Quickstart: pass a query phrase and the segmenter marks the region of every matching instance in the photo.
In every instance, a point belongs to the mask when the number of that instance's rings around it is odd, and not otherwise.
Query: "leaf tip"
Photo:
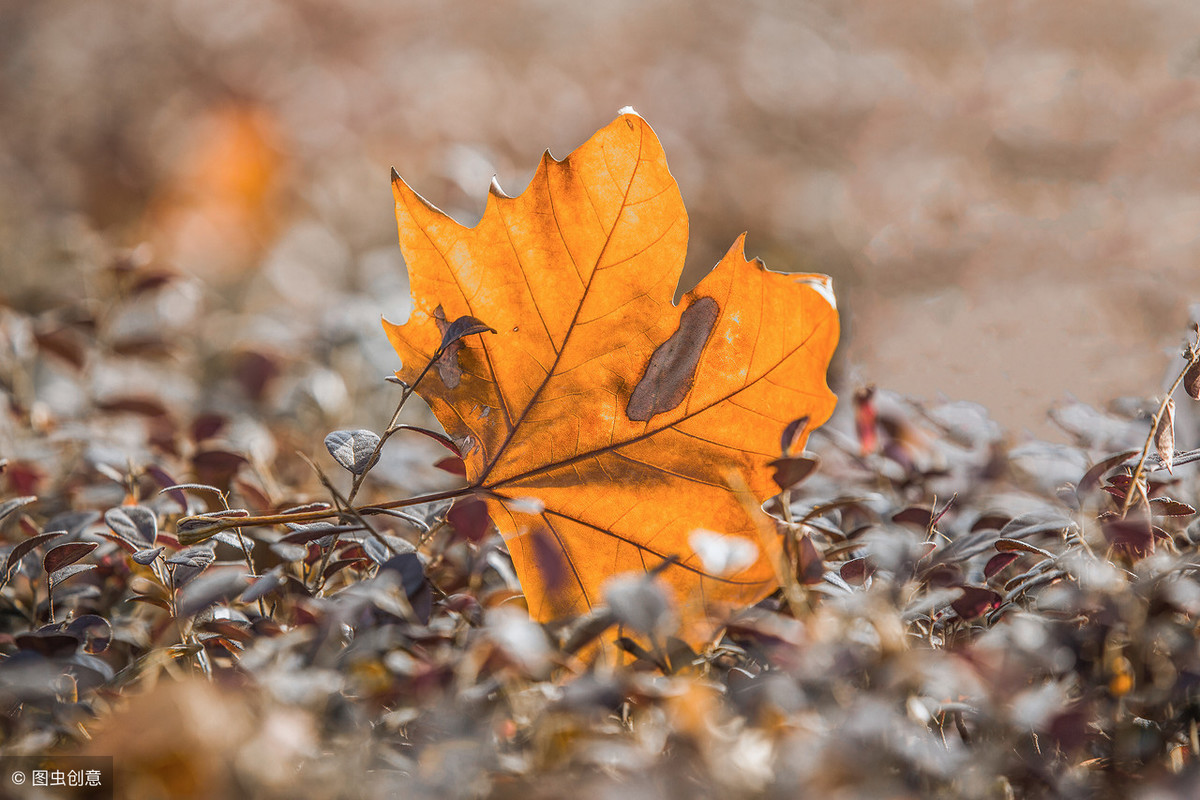
[[[494,196],[500,199],[512,199],[512,196],[509,195],[503,190],[498,181],[498,176],[493,175],[489,186],[489,193]]]
[[[631,105],[627,105],[620,108],[618,112],[618,116],[623,116],[628,115],[638,117],[640,120],[641,116]]]
[[[402,180],[400,175],[394,166],[391,169],[391,182],[394,184]]]

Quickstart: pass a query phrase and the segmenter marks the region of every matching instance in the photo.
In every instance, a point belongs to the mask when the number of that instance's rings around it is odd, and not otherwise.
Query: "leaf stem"
[[[384,514],[387,510],[458,498],[472,492],[478,487],[474,485],[393,501],[343,509],[333,508],[327,510],[254,516],[232,517],[216,519],[209,525],[192,530],[179,532],[180,543],[190,546],[210,538],[217,533],[233,528],[290,524],[320,521],[345,514],[356,515]],[[179,523],[185,523],[192,518],[182,518]]]
[[[346,498],[347,507],[352,504],[366,476],[378,460],[384,445],[389,438],[399,429],[397,424],[401,413],[407,401],[411,397],[418,385],[441,355],[440,348],[428,362],[411,385],[406,385],[389,424],[380,437],[368,460],[365,468],[359,473],[354,476],[351,487]]]
[[[1187,373],[1196,363],[1200,362],[1200,333],[1195,341],[1189,344],[1185,350],[1184,356],[1187,362],[1177,376],[1162,400],[1151,422],[1150,429],[1140,453],[1139,459],[1131,477],[1130,485],[1125,494],[1120,513],[1122,519],[1126,516],[1133,503],[1135,494],[1145,498],[1149,502],[1148,494],[1141,484],[1146,462],[1157,432],[1159,424],[1174,393],[1178,389]]]

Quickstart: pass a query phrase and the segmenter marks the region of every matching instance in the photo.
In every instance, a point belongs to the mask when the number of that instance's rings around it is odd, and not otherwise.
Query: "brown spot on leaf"
[[[652,354],[642,377],[632,392],[627,408],[627,416],[633,421],[648,421],[655,415],[669,411],[681,404],[691,388],[700,357],[714,327],[719,314],[719,306],[712,297],[701,297],[695,301],[682,313],[678,330]]]
[[[435,362],[439,376],[446,387],[452,389],[457,388],[461,381],[462,370],[457,358],[458,352],[461,348],[461,340],[455,340],[443,345],[440,349],[441,353]],[[445,341],[450,325],[440,304],[434,311],[434,319]]]

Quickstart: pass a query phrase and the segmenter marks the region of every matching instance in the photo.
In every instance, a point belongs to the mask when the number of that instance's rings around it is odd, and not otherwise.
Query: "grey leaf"
[[[371,457],[380,441],[380,437],[371,431],[363,429],[356,430],[339,430],[328,434],[324,441],[329,452],[339,464],[355,475],[360,474],[371,466]]]
[[[123,506],[109,509],[104,515],[105,523],[117,534],[145,548],[153,548],[157,535],[157,522],[155,513],[143,506]]]

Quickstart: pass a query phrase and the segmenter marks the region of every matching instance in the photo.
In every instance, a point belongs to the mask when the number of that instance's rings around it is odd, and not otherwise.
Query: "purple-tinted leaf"
[[[240,601],[248,603],[254,602],[283,586],[284,580],[281,568],[276,567],[254,579],[252,584],[240,595]]]
[[[999,530],[1003,528],[1012,519],[1010,515],[995,513],[982,515],[974,522],[970,529],[971,532],[977,532],[981,530],[988,530],[992,529]]]
[[[486,332],[497,333],[494,329],[473,316],[465,315],[456,319],[445,328],[442,341],[439,347],[437,355],[444,353],[451,345],[468,336]]]
[[[802,584],[811,585],[819,583],[823,580],[824,570],[824,564],[820,553],[815,546],[810,537],[806,534],[797,538],[797,577]]]
[[[253,577],[242,567],[219,567],[211,570],[189,582],[181,591],[177,602],[178,612],[181,617],[189,617],[210,606],[241,594],[247,589]]]
[[[922,573],[921,578],[928,586],[935,588],[957,587],[963,585],[963,571],[958,562],[941,562],[932,565]]]
[[[97,548],[98,544],[94,542],[72,542],[55,547],[48,551],[43,559],[43,569],[48,573],[54,573],[64,567],[77,561]]]
[[[967,586],[962,588],[962,593],[959,598],[951,603],[951,607],[959,617],[965,620],[969,620],[977,618],[1000,605],[1002,598],[996,591],[982,587]]]
[[[1106,458],[1090,467],[1077,484],[1076,491],[1077,496],[1082,497],[1097,487],[1105,473],[1138,454],[1139,450],[1128,450]]]
[[[771,461],[768,465],[773,469],[773,479],[782,492],[798,485],[816,470],[819,465],[819,461],[816,457],[802,456],[792,456]]]
[[[0,521],[17,509],[34,501],[38,498],[32,495],[13,498],[0,502]]]
[[[1156,497],[1151,499],[1151,509],[1152,513],[1164,516],[1188,516],[1196,514],[1196,509],[1188,504],[1165,497]]]
[[[863,557],[859,557],[843,563],[839,571],[840,576],[848,583],[858,585],[863,584],[867,578],[874,572],[874,567],[868,564],[867,560]]]
[[[117,534],[137,544],[143,549],[153,547],[157,536],[157,518],[153,511],[141,506],[123,506],[109,509],[104,515],[105,523]]]
[[[198,444],[214,437],[226,427],[228,421],[226,417],[220,414],[208,412],[199,414],[193,419],[189,429],[189,435],[193,442]]]
[[[281,537],[280,542],[301,545],[320,540],[321,546],[326,547],[331,544],[333,535],[337,533],[355,529],[356,526],[344,527],[335,526],[328,522],[318,522],[310,524],[296,524],[290,526],[291,532]]]
[[[328,580],[339,572],[353,564],[360,563],[364,564],[369,563],[363,559],[352,559],[341,559],[328,563],[322,573],[322,579]]]
[[[228,487],[232,479],[237,472],[247,461],[245,457],[239,454],[222,450],[210,450],[196,453],[192,458],[192,465],[199,483],[221,487]]]
[[[1106,541],[1115,550],[1122,551],[1131,557],[1137,559],[1153,553],[1155,548],[1153,529],[1148,519],[1127,519],[1113,518],[1102,522],[1102,528]]]
[[[1186,371],[1182,383],[1186,393],[1192,398],[1196,400],[1200,400],[1200,361],[1196,361]]]
[[[781,436],[781,442],[780,451],[785,461],[796,446],[799,438],[807,427],[810,419],[810,417],[806,415],[789,423],[785,428]]]
[[[139,551],[139,546],[133,542],[111,531],[97,531],[95,534],[115,543],[127,552],[131,554],[135,553]]]
[[[174,568],[173,574],[176,586],[183,586],[198,575],[214,561],[214,555],[211,549],[202,546],[186,548],[167,559],[166,563]]]
[[[986,564],[984,568],[984,576],[989,579],[993,577],[1020,557],[1018,553],[1014,552],[1002,552],[992,557]]]
[[[65,535],[68,532],[59,530],[42,533],[19,542],[9,554],[5,562],[3,574],[7,576],[11,568],[36,547]]]
[[[462,457],[461,450],[455,442],[444,434],[417,426],[406,425],[402,424],[395,427],[395,430],[399,431],[404,430],[419,433],[432,439],[451,451],[456,456]]]
[[[1045,558],[1052,558],[1053,554],[1043,549],[1022,541],[1008,538],[1000,538],[995,542],[994,546],[997,551],[1001,553],[1012,552],[1022,552],[1040,555]]]
[[[162,545],[153,549],[143,550],[133,554],[132,559],[137,563],[141,565],[146,566],[154,562],[165,548]]]
[[[896,513],[891,517],[892,521],[898,524],[906,524],[911,525],[921,530],[927,530],[933,522],[933,514],[931,509],[915,506],[911,506]]]
[[[420,590],[425,582],[424,568],[418,555],[414,552],[400,554],[389,559],[380,566],[380,572],[394,572],[399,575],[405,592],[410,597]]]
[[[491,522],[485,502],[475,497],[467,497],[457,501],[447,514],[447,520],[458,534],[469,541],[477,542],[482,540],[486,535],[490,527]]]
[[[50,573],[48,581],[51,587],[57,587],[70,578],[74,576],[97,568],[95,564],[72,564],[60,568]]]
[[[438,469],[462,477],[466,477],[466,468],[465,463],[462,458],[455,456],[450,456],[438,460],[433,466]]]
[[[423,564],[415,552],[398,554],[381,565],[379,569],[381,574],[392,573],[398,574],[403,589],[415,614],[422,624],[428,623],[432,610],[432,593],[425,576]]]

